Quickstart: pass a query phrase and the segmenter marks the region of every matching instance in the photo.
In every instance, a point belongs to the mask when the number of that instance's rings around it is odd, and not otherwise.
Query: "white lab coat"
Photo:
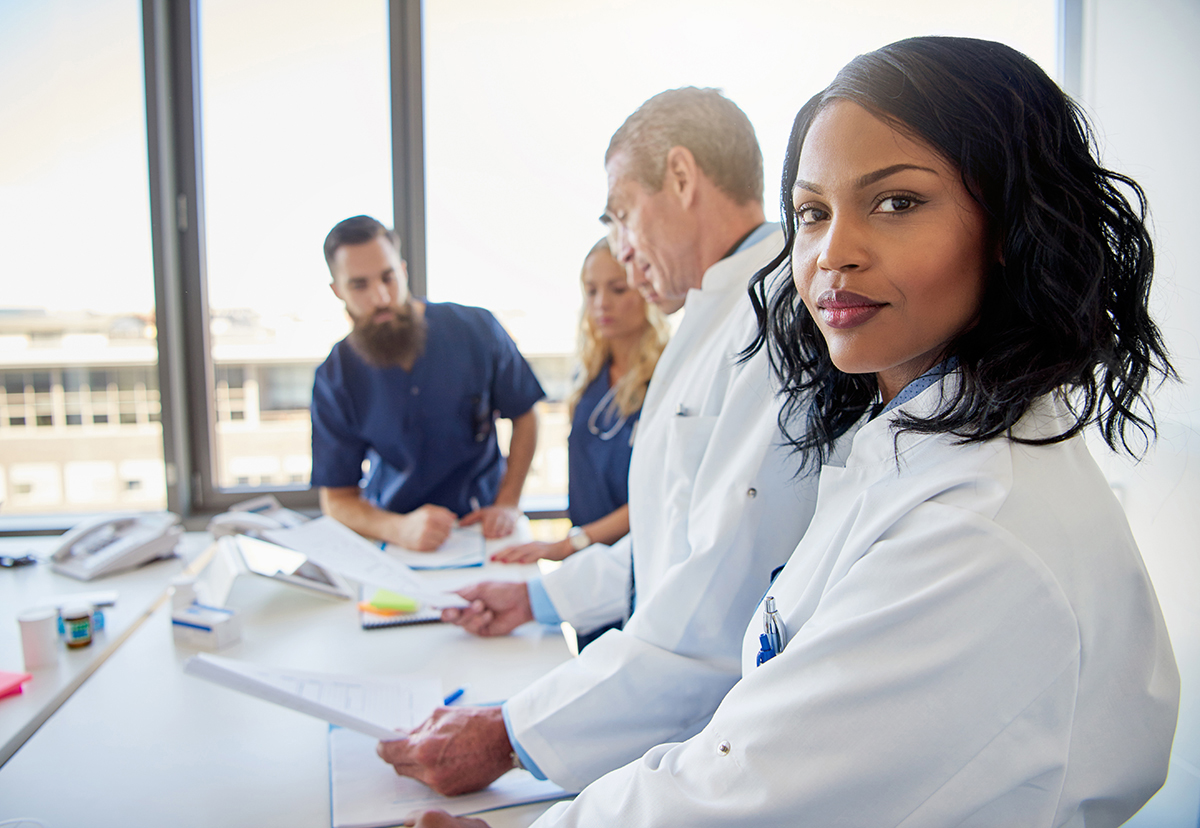
[[[736,354],[751,341],[756,322],[745,290],[750,276],[780,250],[781,234],[777,229],[768,238],[715,264],[704,275],[701,290],[688,293],[684,320],[660,359],[647,394],[635,442],[630,473],[630,518],[637,593],[636,611],[622,630],[606,633],[581,654],[506,702],[515,739],[552,781],[576,790],[661,742],[686,738],[699,730],[740,675],[741,633],[769,582],[771,572],[786,561],[812,515],[816,495],[814,478],[795,479],[797,461],[781,444],[777,423],[779,402],[772,392],[768,364],[763,353],[740,365]],[[619,544],[611,550],[586,550],[543,580],[555,607],[567,620],[578,621],[579,606],[608,603],[618,618],[628,599],[628,545]]]
[[[1122,511],[1080,438],[1041,448],[1000,439],[963,447],[942,436],[902,435],[898,462],[886,416],[862,426],[845,466],[822,469],[817,514],[791,560],[770,589],[791,635],[783,654],[755,668],[762,624],[760,607],[743,639],[743,677],[700,734],[681,744],[662,744],[544,815],[536,826],[649,826],[937,826],[1118,826],[1134,812],[1164,781],[1178,705],[1178,676],[1158,604]],[[1022,436],[1062,433],[1055,405],[1043,400],[1017,427]],[[900,408],[927,414],[940,399],[936,384]]]

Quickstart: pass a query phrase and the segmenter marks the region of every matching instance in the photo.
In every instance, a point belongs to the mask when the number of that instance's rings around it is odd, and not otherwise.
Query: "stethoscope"
[[[587,426],[590,433],[602,441],[609,441],[618,434],[628,420],[627,415],[621,414],[614,425],[606,430],[600,429],[599,420],[611,405],[615,395],[616,386],[614,385],[607,390],[588,417]],[[631,431],[628,444],[632,447],[637,424]]]

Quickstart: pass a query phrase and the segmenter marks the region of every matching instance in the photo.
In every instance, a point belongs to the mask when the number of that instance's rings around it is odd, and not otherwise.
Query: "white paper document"
[[[293,528],[263,531],[262,535],[270,541],[305,554],[313,563],[360,582],[384,588],[438,608],[467,606],[468,602],[459,595],[436,589],[406,565],[386,554],[379,547],[332,518],[325,516]]]
[[[482,791],[453,797],[441,796],[422,783],[396,774],[392,766],[382,761],[375,752],[376,741],[358,733],[340,728],[331,728],[329,736],[333,828],[376,828],[399,825],[408,813],[418,809],[439,808],[459,816],[520,804],[557,799],[571,795],[552,782],[538,780],[524,770],[510,771]]]
[[[456,527],[437,550],[430,552],[415,551],[396,544],[388,544],[385,549],[389,556],[413,569],[444,569],[480,566],[484,563],[485,553],[485,543],[479,523],[466,527]]]
[[[415,551],[396,544],[389,544],[384,548],[390,556],[415,570],[425,570],[463,568],[483,565],[492,554],[510,546],[523,544],[533,540],[528,517],[520,516],[512,534],[503,538],[484,539],[481,524],[455,528],[448,539],[434,552]]]
[[[399,738],[425,720],[442,702],[441,681],[433,679],[359,677],[274,668],[205,654],[190,657],[183,667],[186,673],[364,734],[373,741]]]

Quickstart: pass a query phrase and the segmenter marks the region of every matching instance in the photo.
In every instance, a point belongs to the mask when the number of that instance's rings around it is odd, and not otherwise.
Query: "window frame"
[[[167,508],[184,516],[221,512],[240,500],[270,492],[291,509],[316,509],[318,493],[307,484],[219,487],[216,478],[216,402],[207,292],[199,50],[199,0],[142,0],[151,221]],[[419,296],[426,292],[421,0],[388,0],[388,18],[394,213],[396,226],[404,241],[410,285]]]

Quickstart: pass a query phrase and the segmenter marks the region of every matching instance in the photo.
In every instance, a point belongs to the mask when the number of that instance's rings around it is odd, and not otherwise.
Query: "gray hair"
[[[717,187],[739,204],[763,201],[763,168],[762,155],[753,127],[744,112],[717,89],[685,87],[659,93],[642,104],[613,135],[605,156],[606,166],[616,154],[624,154],[628,160],[630,173],[636,181],[654,193],[659,191],[664,183],[667,153],[675,146],[685,147],[691,152],[698,166]]]

